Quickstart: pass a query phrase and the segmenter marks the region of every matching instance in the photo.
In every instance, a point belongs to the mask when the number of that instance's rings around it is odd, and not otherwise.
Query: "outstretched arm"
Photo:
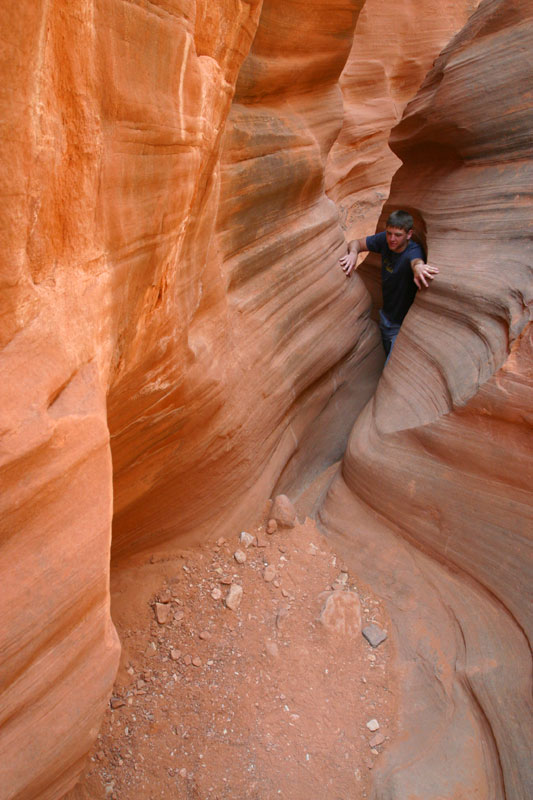
[[[339,259],[342,268],[347,277],[355,270],[359,253],[368,251],[366,244],[366,236],[365,238],[349,241],[347,254]]]
[[[419,258],[411,260],[411,264],[415,284],[420,291],[423,287],[428,288],[430,283],[435,277],[439,273],[439,269],[424,263],[422,259]]]

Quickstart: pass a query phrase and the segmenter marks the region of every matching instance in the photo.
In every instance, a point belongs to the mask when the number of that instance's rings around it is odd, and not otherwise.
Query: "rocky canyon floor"
[[[236,535],[196,548],[135,557],[115,572],[112,582],[112,614],[122,642],[122,658],[109,708],[79,784],[69,795],[69,800],[154,800],[158,798],[329,800],[343,800],[368,797],[371,773],[394,736],[395,689],[390,638],[373,648],[362,635],[357,621],[359,597],[362,627],[374,623],[387,631],[388,621],[379,600],[347,570],[311,518],[305,516],[304,522],[267,534],[265,523],[247,530],[251,538]],[[225,605],[230,591],[237,596],[234,609]]]

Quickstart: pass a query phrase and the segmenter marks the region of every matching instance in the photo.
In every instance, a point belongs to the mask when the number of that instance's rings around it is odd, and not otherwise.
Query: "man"
[[[384,347],[388,358],[401,325],[414,299],[417,289],[427,288],[438,272],[438,268],[426,264],[424,254],[421,247],[411,239],[413,232],[413,217],[403,210],[396,210],[388,217],[385,232],[352,241],[348,244],[348,253],[340,258],[340,265],[348,278],[355,269],[359,253],[369,251],[381,254],[382,264],[381,268],[383,307],[380,311],[380,328]]]

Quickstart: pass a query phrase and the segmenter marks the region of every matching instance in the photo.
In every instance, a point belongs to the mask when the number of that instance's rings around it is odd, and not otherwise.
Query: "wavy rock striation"
[[[113,502],[110,436],[130,443],[128,460],[119,446],[114,455],[119,487],[117,506],[120,511],[125,493],[138,494],[137,479],[147,493],[158,476],[142,462],[147,448],[161,447],[159,436],[173,433],[158,420],[177,416],[176,406],[186,402],[176,389],[193,360],[186,330],[201,293],[197,262],[216,207],[216,155],[238,72],[256,29],[260,3],[206,2],[123,3],[118,0],[18,3],[4,32],[2,189],[6,199],[3,244],[1,345],[2,523],[1,545],[3,618],[1,639],[0,796],[14,800],[60,797],[73,784],[96,734],[117,668],[119,646],[109,613],[109,564]],[[191,390],[197,407],[206,408],[201,382]],[[123,478],[125,460],[130,466],[129,478]]]
[[[302,14],[301,3],[264,1],[253,43],[242,67],[220,141],[207,166],[201,189],[191,190],[194,204],[182,212],[183,230],[168,215],[166,204],[161,205],[172,231],[169,248],[157,256],[147,251],[160,273],[145,295],[146,312],[132,314],[127,347],[110,390],[109,411],[115,479],[114,555],[118,557],[178,536],[184,541],[227,530],[261,508],[285,467],[281,488],[289,490],[298,471],[294,465],[312,452],[316,458],[311,471],[341,456],[353,420],[374,389],[383,360],[376,331],[368,316],[369,299],[362,285],[348,285],[337,264],[344,242],[335,206],[324,194],[324,164],[342,122],[342,103],[336,82],[349,51],[360,0],[342,0],[333,11],[325,0],[314,1],[312,14]],[[320,431],[298,454],[299,461],[286,466],[316,418],[333,422],[326,435]],[[361,344],[356,354],[352,351],[358,338]]]
[[[2,533],[3,597],[9,610],[2,633],[1,786],[11,800],[59,797],[71,786],[94,736],[116,671],[119,647],[110,619],[108,588],[111,516],[114,511],[114,551],[117,558],[178,536],[198,539],[242,518],[266,499],[293,452],[313,453],[321,464],[340,454],[353,419],[374,389],[382,360],[377,334],[368,317],[369,300],[362,287],[348,286],[336,264],[344,243],[334,205],[323,194],[324,162],[342,121],[342,101],[335,84],[348,54],[361,0],[343,0],[332,9],[322,0],[303,12],[301,4],[235,0],[168,0],[158,3],[74,0],[68,4],[53,1],[18,4],[5,37],[7,58],[2,91],[4,138],[2,185],[7,200],[2,281]],[[304,431],[318,418],[320,430],[306,450],[301,445]],[[238,102],[231,108],[239,73]]]
[[[428,292],[419,296],[405,322],[374,398],[355,424],[343,466],[321,514],[324,522],[358,558],[366,579],[389,599],[404,682],[399,724],[406,737],[389,755],[377,777],[376,798],[490,797],[526,800],[533,784],[529,746],[531,739],[531,656],[532,516],[531,399],[533,390],[531,309],[533,252],[530,189],[533,177],[531,48],[533,44],[533,12],[530,3],[492,0],[482,3],[465,28],[444,51],[393,135],[392,146],[404,163],[393,182],[389,208],[400,203],[413,211],[426,235],[430,262],[440,266],[440,276]]]
[[[362,0],[207,0],[24,2],[14,8],[4,38],[2,189],[6,198],[1,328],[2,534],[4,621],[1,640],[0,789],[9,800],[58,799],[72,786],[92,741],[116,671],[120,648],[108,613],[111,513],[116,560],[144,548],[220,534],[256,511],[273,490],[291,492],[340,454],[352,422],[375,388],[384,359],[361,280],[347,282],[337,266],[345,243],[335,206],[325,193],[326,162],[344,119],[338,77],[349,54]],[[431,757],[445,797],[464,786],[492,795],[524,782],[519,736],[523,710],[526,641],[515,619],[525,626],[519,578],[524,570],[527,454],[520,445],[528,390],[526,317],[529,287],[525,190],[530,186],[529,97],[516,95],[527,75],[531,24],[524,2],[487,3],[442,59],[396,134],[396,150],[406,162],[395,188],[425,223],[431,256],[443,270],[438,286],[415,306],[371,405],[355,429],[345,464],[346,481],[359,489],[359,500],[338,480],[324,513],[332,524],[352,525],[355,507],[377,527],[372,508],[382,512],[383,569],[374,579],[414,623],[422,596],[431,640],[402,636],[402,657],[418,707],[426,708],[433,735],[422,739],[428,753],[418,776],[401,764],[413,762],[413,733],[381,774],[380,791],[438,796],[425,786]],[[395,520],[430,553],[459,571],[453,576],[391,534],[386,518]],[[389,450],[393,442],[413,483],[408,509]],[[501,68],[491,79],[498,109],[487,115],[487,51]],[[459,772],[442,785],[438,758],[444,743]],[[464,754],[480,769],[477,783],[469,781]],[[478,431],[489,432],[484,448],[474,446]],[[464,610],[479,608],[481,627]],[[505,559],[498,538],[507,526]],[[404,727],[411,733],[413,720],[404,709]],[[491,514],[494,530],[476,516]],[[487,446],[499,465],[488,467]],[[440,481],[426,479],[428,463]],[[410,582],[419,573],[419,596]],[[443,677],[436,689],[432,668]]]
[[[391,129],[399,122],[406,105],[416,93],[438,53],[462,27],[480,0],[440,0],[420,0],[415,4],[408,2],[396,3],[391,14],[391,5],[380,0],[367,0],[358,19],[352,48],[339,82],[343,94],[344,108],[343,128],[329,154],[326,169],[326,188],[328,194],[338,205],[347,239],[358,238],[373,232],[384,202],[388,196],[393,175],[402,163],[388,145]]]

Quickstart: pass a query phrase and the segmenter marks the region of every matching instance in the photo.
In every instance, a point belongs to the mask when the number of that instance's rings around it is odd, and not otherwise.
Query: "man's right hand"
[[[366,245],[366,237],[361,239],[355,239],[349,242],[347,249],[347,253],[339,259],[342,269],[348,278],[354,270],[355,272],[358,257],[361,252],[367,252],[368,249]]]
[[[348,278],[352,272],[355,268],[357,260],[358,254],[359,253],[349,252],[339,259],[342,269]]]

